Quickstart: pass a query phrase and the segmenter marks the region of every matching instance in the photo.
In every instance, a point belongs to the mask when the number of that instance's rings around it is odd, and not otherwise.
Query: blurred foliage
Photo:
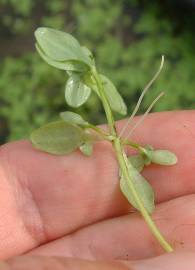
[[[176,12],[176,5],[171,6],[163,1],[120,0],[116,1],[106,0],[55,0],[51,1],[31,0],[9,0],[0,0],[0,33],[1,37],[0,54],[2,61],[0,68],[0,142],[28,137],[29,133],[35,128],[58,117],[59,112],[69,109],[64,101],[64,88],[66,77],[63,71],[56,70],[43,62],[35,51],[33,32],[37,27],[42,25],[52,27],[72,33],[83,44],[90,48],[95,55],[99,69],[111,78],[125,99],[130,113],[143,88],[153,75],[160,63],[161,54],[165,55],[165,66],[160,78],[154,85],[144,101],[141,112],[145,110],[154,97],[161,91],[166,91],[166,96],[154,108],[159,111],[163,110],[195,108],[195,73],[194,38],[193,27],[195,20],[194,15],[183,16],[181,21],[180,13]],[[92,96],[84,107],[77,110],[87,119],[97,123],[105,121],[100,104],[96,97]],[[182,13],[188,14],[188,10]]]

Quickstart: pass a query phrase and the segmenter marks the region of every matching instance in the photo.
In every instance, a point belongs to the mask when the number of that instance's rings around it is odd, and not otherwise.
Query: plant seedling
[[[122,192],[130,204],[143,216],[151,231],[165,251],[170,252],[174,250],[158,229],[151,217],[155,207],[154,198],[154,192],[152,187],[148,182],[141,174],[142,169],[152,163],[163,165],[173,165],[177,163],[177,158],[174,153],[167,150],[155,149],[149,145],[143,146],[135,142],[129,141],[128,137],[124,138],[124,134],[133,118],[137,112],[144,96],[159,74],[163,66],[164,60],[163,55],[159,69],[152,79],[144,89],[132,114],[120,134],[117,134],[113,115],[113,111],[126,116],[127,110],[125,102],[111,81],[104,75],[98,72],[93,55],[86,47],[81,46],[77,40],[70,34],[49,28],[42,27],[35,30],[36,44],[37,50],[41,57],[50,65],[56,68],[66,71],[69,77],[66,83],[65,90],[65,101],[72,107],[76,108],[84,104],[88,99],[91,93],[95,93],[102,103],[106,116],[110,132],[106,132],[102,129],[86,121],[79,115],[73,112],[68,111],[59,113],[61,120],[44,125],[32,133],[30,138],[33,146],[40,150],[57,155],[63,155],[68,154],[78,149],[85,155],[90,156],[93,152],[93,145],[100,140],[106,140],[110,142],[115,152],[119,167],[120,187]],[[162,92],[152,103],[146,112],[134,126],[130,130],[129,134],[130,136],[137,126],[141,124],[155,103],[163,94]],[[124,146],[133,147],[137,150],[137,154],[128,157],[124,149]]]

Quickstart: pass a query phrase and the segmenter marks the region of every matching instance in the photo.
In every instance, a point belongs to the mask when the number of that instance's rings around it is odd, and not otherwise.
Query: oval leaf
[[[76,124],[83,126],[87,126],[89,123],[82,118],[79,114],[73,112],[67,111],[66,112],[62,112],[61,111],[60,116],[65,122],[69,123]]]
[[[35,46],[39,54],[44,61],[50,65],[56,68],[63,70],[69,71],[84,72],[88,70],[87,66],[81,62],[75,60],[67,61],[57,61],[53,60],[50,58],[45,54],[44,53],[38,44],[36,42]]]
[[[81,81],[81,77],[79,75],[73,74],[68,80],[66,84],[65,91],[65,98],[68,104],[73,107],[78,107],[85,103],[89,97],[91,93],[91,89]]]
[[[112,110],[119,113],[123,115],[126,115],[127,113],[127,108],[125,103],[123,99],[112,82],[105,76],[100,74],[103,86],[104,86],[106,95],[109,103]],[[96,84],[93,78],[90,73],[86,73],[84,77],[85,82],[90,88],[94,90],[99,97],[100,97],[98,89]]]
[[[154,210],[155,205],[154,204],[154,194],[153,190],[151,186],[144,178],[129,162],[128,164],[129,174],[136,190],[144,205],[144,206],[148,212],[149,213],[151,214]],[[127,199],[135,208],[139,210],[139,208],[136,202],[128,185],[127,179],[122,175],[121,176],[120,183],[120,187],[122,192]]]
[[[65,123],[64,121],[56,121],[58,122],[53,122],[42,127],[34,131],[31,135],[30,139],[31,139],[32,143],[37,149],[53,154],[59,155],[68,154],[77,149],[85,140],[85,135],[82,129],[76,126],[69,123]]]
[[[154,163],[162,165],[173,165],[177,163],[177,158],[175,154],[167,150],[154,150],[153,152],[152,150],[151,157],[151,161]]]
[[[84,144],[80,146],[80,150],[84,155],[89,156],[92,154],[93,150],[93,144],[91,142],[88,142],[84,143]]]
[[[40,27],[35,31],[35,35],[37,42],[42,50],[47,56],[53,60],[58,61],[70,61],[74,60],[82,62],[89,66],[92,64],[91,60],[87,54],[83,52],[83,51],[78,41],[71,35],[67,33],[53,29],[44,27]]]
[[[143,169],[145,164],[144,157],[143,159],[142,155],[138,154],[137,155],[133,155],[128,157],[128,159],[134,168],[139,172],[141,172]]]
[[[100,74],[104,88],[109,102],[112,109],[117,112],[123,115],[126,115],[127,113],[127,108],[125,103],[123,99],[112,82],[105,76]]]

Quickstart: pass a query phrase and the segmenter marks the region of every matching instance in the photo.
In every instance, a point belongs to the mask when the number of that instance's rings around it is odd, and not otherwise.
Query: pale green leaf
[[[85,143],[80,146],[80,150],[84,155],[89,156],[92,154],[93,150],[93,143],[91,142],[87,142]]]
[[[88,70],[87,66],[81,62],[79,61],[74,60],[68,61],[57,61],[53,60],[50,58],[45,54],[44,53],[38,44],[36,43],[35,45],[38,52],[41,57],[45,62],[54,67],[62,70],[66,70],[67,72],[67,73],[71,71],[82,72],[84,72]]]
[[[82,62],[89,66],[93,63],[92,62],[91,60],[82,49],[78,41],[71,35],[67,33],[57,30],[49,28],[44,27],[40,27],[35,31],[35,35],[37,42],[42,50],[47,56],[53,60],[58,61],[71,61],[73,60]]]
[[[106,95],[110,104],[111,108],[115,111],[123,115],[126,115],[127,111],[127,108],[125,103],[123,99],[112,82],[105,76],[104,75],[100,75],[102,80],[103,85],[105,90]]]
[[[152,188],[150,184],[144,178],[129,162],[128,166],[129,172],[130,177],[135,189],[141,200],[144,206],[148,212],[149,213],[151,214],[154,210],[155,205],[154,204],[154,193]],[[120,187],[122,192],[129,202],[131,204],[137,209],[140,210],[129,187],[128,182],[130,180],[126,179],[122,174],[121,176],[120,183]]]
[[[173,153],[167,150],[155,150],[151,152],[151,161],[154,163],[162,165],[173,165],[177,163],[177,156]]]
[[[128,159],[134,168],[139,172],[141,172],[143,169],[145,164],[143,156],[139,154],[134,155],[130,156],[129,155]]]
[[[80,76],[76,74],[73,74],[68,80],[66,84],[65,91],[65,98],[68,104],[73,107],[78,107],[85,103],[89,97],[91,93],[91,89],[85,84],[82,81]]]
[[[152,162],[156,164],[163,165],[173,165],[177,163],[177,156],[173,153],[167,150],[163,150],[159,149],[155,150],[154,149],[152,146],[148,145],[144,146],[146,147],[140,147],[140,149],[146,165],[150,164]]]
[[[62,112],[61,111],[60,116],[64,121],[68,123],[75,124],[82,126],[86,126],[90,124],[82,118],[79,114],[73,112],[67,111],[64,112]]]
[[[94,66],[95,64],[95,60],[92,53],[87,47],[83,46],[81,47],[84,53],[90,58],[92,63],[93,63]]]
[[[83,130],[79,127],[63,121],[56,121],[58,122],[53,122],[43,126],[36,130],[32,133],[30,138],[32,143],[37,149],[53,154],[59,155],[68,154],[75,150],[83,144],[85,140],[85,134]]]
[[[112,82],[105,76],[100,74],[100,77],[102,81],[108,101],[112,110],[119,113],[123,115],[126,115],[127,111],[127,108],[125,103],[123,99]],[[100,97],[98,89],[96,84],[90,73],[86,73],[84,77],[84,80],[87,85],[96,92],[96,94]]]

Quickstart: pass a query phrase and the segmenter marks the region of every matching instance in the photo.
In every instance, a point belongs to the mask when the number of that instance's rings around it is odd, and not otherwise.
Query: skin
[[[142,125],[133,134],[131,139],[142,144],[151,144],[156,148],[172,150],[178,157],[178,165],[168,167],[153,165],[143,170],[143,174],[154,187],[157,203],[153,218],[161,231],[176,250],[170,254],[165,254],[151,234],[141,216],[131,208],[119,190],[118,168],[114,153],[109,142],[98,142],[95,146],[93,155],[89,158],[84,156],[78,151],[66,156],[54,156],[34,149],[29,142],[25,140],[6,144],[0,147],[0,215],[0,256],[2,260],[0,264],[0,270],[18,270],[29,269],[46,270],[77,269],[94,270],[98,269],[107,270],[151,270],[155,269],[172,270],[195,269],[195,260],[194,256],[195,246],[195,182],[194,178],[195,166],[195,111],[181,111],[150,114]],[[121,121],[117,125],[117,129],[121,130],[125,122]]]

